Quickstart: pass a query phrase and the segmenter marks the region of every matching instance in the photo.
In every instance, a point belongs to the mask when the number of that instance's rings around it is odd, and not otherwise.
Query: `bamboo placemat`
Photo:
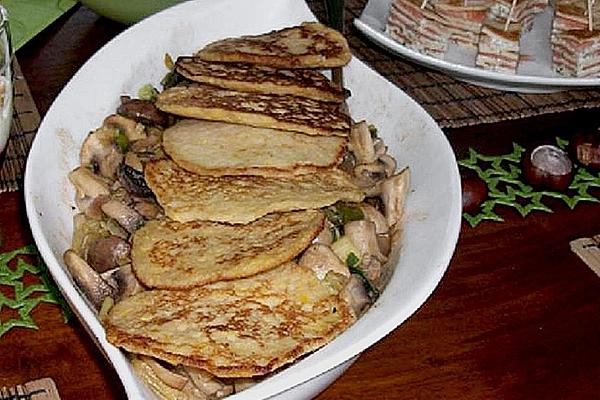
[[[368,0],[346,0],[346,36],[354,54],[403,90],[428,111],[435,120],[444,128],[450,128],[522,118],[536,115],[573,110],[579,108],[591,108],[600,107],[600,90],[579,90],[565,91],[548,94],[525,94],[499,91],[480,87],[459,81],[449,76],[409,62],[380,48],[364,36],[352,26],[353,19],[359,18]],[[310,7],[321,21],[325,21],[324,0],[306,0]]]
[[[547,94],[528,94],[505,92],[480,87],[459,81],[449,76],[406,61],[376,46],[352,27],[352,20],[359,17],[368,0],[346,0],[346,35],[354,54],[403,90],[426,109],[442,128],[453,128],[527,117],[548,113],[562,112],[582,108],[593,108],[600,107],[600,89],[565,91]],[[11,132],[5,161],[0,170],[0,192],[18,189],[22,183],[23,171],[28,151],[40,121],[40,118],[26,83],[15,60],[15,104]],[[324,0],[306,0],[309,6],[321,21],[325,21]]]
[[[12,191],[17,190],[21,187],[22,183],[25,164],[28,152],[40,122],[40,117],[26,82],[22,74],[16,58],[13,62],[14,84],[14,103],[13,118],[10,135],[3,164],[0,167],[0,193],[7,191]]]

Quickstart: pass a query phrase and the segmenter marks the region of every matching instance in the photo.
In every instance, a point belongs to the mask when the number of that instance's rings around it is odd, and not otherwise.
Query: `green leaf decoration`
[[[576,166],[573,180],[566,193],[545,190],[537,191],[522,180],[521,168],[520,164],[525,148],[513,142],[513,151],[508,154],[492,156],[482,154],[469,147],[468,157],[457,162],[460,166],[472,170],[486,183],[488,190],[488,199],[481,204],[479,212],[475,214],[463,213],[463,218],[473,227],[486,220],[502,222],[503,218],[496,213],[496,207],[503,206],[514,208],[523,218],[534,211],[550,212],[554,211],[543,202],[547,198],[561,199],[570,209],[574,209],[579,202],[600,202],[600,200],[589,193],[590,189],[600,188],[600,173],[592,173],[582,166]],[[556,136],[556,145],[564,151],[570,143],[566,140]]]
[[[0,254],[0,301],[0,337],[13,328],[18,327],[33,329],[39,328],[31,316],[33,309],[42,302],[57,304],[61,307],[65,323],[70,319],[71,311],[54,283],[51,279],[45,266],[41,260],[35,246],[31,245]],[[36,276],[39,282],[26,285],[23,279],[26,272]],[[18,318],[3,318],[2,310],[8,308],[16,311]],[[36,261],[35,265],[27,262],[23,256],[34,257]],[[12,296],[8,293],[12,292]]]

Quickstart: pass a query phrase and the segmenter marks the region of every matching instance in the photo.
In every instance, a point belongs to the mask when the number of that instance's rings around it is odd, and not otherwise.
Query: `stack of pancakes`
[[[293,260],[308,247],[323,228],[325,218],[319,209],[340,201],[361,202],[365,194],[339,166],[345,154],[351,119],[343,110],[344,90],[332,84],[318,69],[344,66],[351,57],[346,40],[337,32],[313,22],[265,34],[221,40],[207,46],[191,57],[179,57],[175,69],[188,80],[159,94],[156,107],[181,119],[163,133],[163,147],[168,157],[145,165],[145,178],[168,218],[149,222],[133,235],[132,259],[135,275],[149,289],[115,304],[105,321],[108,340],[134,353],[154,356],[172,363],[200,367],[219,377],[246,377],[265,374],[328,342],[355,321],[351,309],[339,292],[318,280],[312,271],[298,266]]]

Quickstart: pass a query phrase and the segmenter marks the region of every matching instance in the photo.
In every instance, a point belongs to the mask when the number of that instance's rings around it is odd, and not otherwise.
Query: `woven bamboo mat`
[[[368,0],[346,0],[346,34],[354,54],[403,90],[428,111],[435,120],[444,128],[450,128],[522,118],[536,115],[573,110],[579,108],[591,108],[600,107],[600,90],[565,91],[549,94],[521,94],[488,89],[465,83],[448,76],[411,63],[376,46],[352,26],[353,19],[359,17]],[[321,21],[325,21],[324,0],[306,0],[310,7]]]
[[[521,118],[543,114],[567,111],[579,108],[593,108],[600,107],[600,90],[591,90],[565,91],[548,94],[525,94],[506,92],[483,88],[462,82],[444,74],[433,71],[406,61],[376,46],[352,27],[353,19],[359,17],[368,0],[346,0],[346,34],[354,54],[403,90],[426,109],[443,128],[454,128]],[[15,60],[15,104],[11,132],[5,161],[0,170],[0,192],[18,189],[22,183],[23,171],[28,151],[40,121],[38,113],[26,83]],[[310,7],[320,20],[325,21],[324,0],[306,0]]]
[[[3,163],[0,167],[0,193],[7,191],[13,191],[19,189],[22,183],[25,164],[28,152],[40,122],[40,117],[26,82],[22,74],[16,58],[13,63],[14,73],[14,103],[13,118],[9,141],[6,150],[5,158]]]

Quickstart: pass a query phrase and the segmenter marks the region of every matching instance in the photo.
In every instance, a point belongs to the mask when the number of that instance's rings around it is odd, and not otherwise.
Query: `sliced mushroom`
[[[374,286],[378,287],[383,271],[384,265],[382,261],[377,257],[373,255],[366,255],[362,260],[361,265],[361,269],[366,277]]]
[[[382,139],[378,137],[379,138],[374,139],[373,144],[374,150],[377,157],[384,155],[387,151],[387,147]]]
[[[357,160],[357,164],[373,164],[377,159],[374,147],[373,140],[366,121],[362,121],[351,126],[349,141],[349,148],[352,152]]]
[[[106,117],[103,123],[104,126],[121,130],[127,137],[128,141],[133,142],[147,137],[144,125],[133,120],[117,114],[113,114],[107,117]]]
[[[152,358],[147,356],[139,356],[141,360],[147,364],[153,371],[159,379],[169,386],[173,388],[178,390],[182,390],[189,380],[187,376],[174,372],[160,364],[159,362]]]
[[[144,288],[138,280],[133,272],[131,264],[127,264],[122,266],[121,266],[105,272],[101,274],[101,277],[111,285],[117,289],[115,300],[121,300],[128,297],[145,290]]]
[[[382,262],[386,262],[386,257],[382,254],[377,241],[375,224],[372,222],[367,220],[351,221],[344,225],[345,236],[348,237],[360,252],[360,258],[363,259],[368,256],[372,256]]]
[[[224,397],[233,393],[234,389],[233,385],[225,383],[206,371],[201,369],[187,366],[184,366],[183,369],[197,388],[208,398],[215,399]]]
[[[121,104],[117,110],[118,114],[131,118],[141,123],[160,126],[166,126],[168,123],[168,116],[157,108],[151,100],[132,99],[126,96],[121,96]]]
[[[130,151],[126,153],[124,161],[125,164],[134,169],[141,172],[143,171],[143,165],[137,154],[131,151]]]
[[[137,212],[143,217],[149,220],[155,219],[162,214],[162,209],[153,199],[145,198],[135,198],[134,196],[133,201],[134,202],[133,209]]]
[[[382,254],[387,256],[391,249],[391,238],[389,232],[389,226],[387,221],[383,214],[379,212],[376,208],[369,204],[364,203],[360,206],[366,219],[374,223],[378,246]]]
[[[394,175],[382,182],[380,187],[381,195],[384,205],[385,215],[389,225],[392,229],[402,220],[404,213],[405,201],[408,194],[410,183],[410,171],[408,167],[397,174]]]
[[[314,271],[319,280],[323,280],[329,271],[331,271],[344,276],[349,277],[350,273],[343,261],[337,256],[329,246],[318,243],[314,243],[305,250],[299,261],[299,265],[300,265]]]
[[[142,160],[142,161],[146,159],[146,157],[154,157],[158,153],[160,153],[161,147],[161,133],[159,129],[148,128],[148,136],[145,138],[134,142],[130,144],[129,149],[137,154]]]
[[[376,208],[371,205],[366,203],[361,203],[360,207],[366,220],[373,222],[375,226],[375,232],[378,234],[384,234],[389,232],[389,226],[387,221],[383,215]]]
[[[98,311],[105,297],[115,297],[117,289],[104,280],[98,273],[91,268],[88,263],[72,250],[67,250],[63,256],[65,263],[75,282],[82,290],[87,298]]]
[[[119,181],[128,192],[134,195],[142,197],[149,197],[153,196],[153,193],[147,184],[143,172],[135,169],[130,166],[126,164],[121,164],[118,170],[118,175]]]
[[[397,166],[396,161],[393,157],[388,154],[384,154],[380,156],[379,156],[378,160],[383,166],[385,174],[386,177],[390,177],[395,171]]]
[[[81,211],[87,216],[94,219],[101,219],[104,215],[101,209],[102,204],[103,204],[111,198],[107,196],[102,195],[94,198],[88,197],[76,198],[76,202],[77,208]]]
[[[345,286],[342,294],[344,298],[349,304],[357,317],[361,315],[362,313],[370,303],[370,299],[368,295],[367,291],[363,283],[360,278],[353,273]]]
[[[117,169],[123,159],[123,155],[115,142],[115,137],[116,133],[114,129],[102,127],[88,135],[82,146],[80,154],[80,161],[82,166],[91,167],[99,172],[103,177],[112,178],[115,176]]]
[[[117,236],[111,235],[111,236],[99,238],[90,243],[87,254],[87,261],[96,271],[101,273],[127,263],[129,259],[131,248],[130,244],[125,240]]]
[[[374,185],[380,180],[385,177],[385,166],[377,162],[369,164],[359,164],[354,167],[353,173],[357,180],[357,184],[362,188],[368,188]]]
[[[320,243],[326,245],[330,245],[336,240],[334,233],[335,228],[333,224],[326,218],[325,223],[323,228],[316,238],[315,237],[314,243]]]
[[[78,197],[82,198],[83,197],[95,198],[102,195],[106,196],[110,194],[109,186],[105,179],[95,174],[87,168],[79,167],[69,173],[68,178],[78,191]]]
[[[190,398],[187,393],[172,387],[167,384],[160,378],[158,376],[152,367],[138,356],[132,356],[131,360],[131,364],[137,376],[139,376],[142,380],[148,384],[157,395],[158,398],[165,400],[186,399]],[[201,400],[205,400],[205,398],[197,397]]]
[[[143,217],[133,209],[122,203],[116,200],[111,200],[102,205],[102,211],[108,216],[115,220],[125,229],[130,233],[132,233],[143,225],[144,221]]]

